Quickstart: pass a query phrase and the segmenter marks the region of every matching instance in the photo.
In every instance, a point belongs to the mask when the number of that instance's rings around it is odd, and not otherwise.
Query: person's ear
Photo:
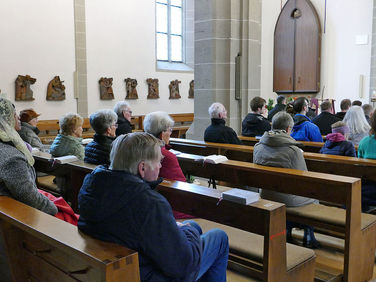
[[[144,178],[145,174],[145,161],[141,161],[138,165],[138,169],[139,175],[142,177],[140,178]]]

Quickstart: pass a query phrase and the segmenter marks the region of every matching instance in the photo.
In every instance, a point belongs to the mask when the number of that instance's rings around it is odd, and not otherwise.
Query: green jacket
[[[50,153],[55,157],[59,157],[69,155],[75,155],[78,159],[83,160],[84,160],[84,148],[82,144],[82,138],[71,136],[66,135],[58,134],[50,148]]]

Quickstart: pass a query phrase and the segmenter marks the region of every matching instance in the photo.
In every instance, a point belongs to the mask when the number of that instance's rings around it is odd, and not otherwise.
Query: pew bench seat
[[[229,238],[230,252],[234,254],[256,262],[262,264],[264,251],[264,237],[260,235],[248,232],[225,225],[203,219],[194,219],[201,227],[204,233],[214,228],[218,228],[226,232]],[[315,258],[315,254],[313,250],[287,243],[286,248],[287,256],[286,260],[287,264],[287,272],[312,260]]]
[[[321,222],[327,224],[334,225],[343,230],[345,227],[346,214],[346,210],[340,208],[318,204],[311,204],[306,206],[296,207],[286,207],[287,214],[287,218],[292,217],[306,218],[307,220],[311,220]],[[376,216],[371,214],[361,213],[361,231],[376,223]]]

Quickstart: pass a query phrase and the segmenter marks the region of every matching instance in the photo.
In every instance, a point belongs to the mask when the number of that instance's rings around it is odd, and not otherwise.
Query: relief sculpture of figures
[[[113,89],[112,88],[112,84],[113,78],[106,78],[102,77],[99,81],[100,87],[100,99],[103,100],[110,100],[114,99]]]
[[[178,80],[174,80],[170,82],[169,88],[170,92],[170,96],[169,99],[180,99],[181,97],[179,91],[179,84],[182,82]]]
[[[159,97],[159,80],[157,79],[148,78],[146,81],[148,85],[148,94],[147,99],[158,99]]]
[[[138,95],[137,90],[136,88],[138,84],[136,79],[128,78],[127,78],[124,80],[126,84],[126,89],[127,95],[125,99],[138,99]]]
[[[31,77],[30,75],[23,76],[19,74],[15,82],[16,86],[15,100],[18,101],[29,101],[34,100],[33,96],[33,92],[30,87],[30,85],[34,84],[36,81],[36,79]]]
[[[59,76],[56,76],[49,82],[47,90],[47,95],[46,100],[55,100],[53,101],[65,100],[65,87],[63,84],[64,81],[61,81]]]
[[[189,93],[188,98],[192,98],[193,100],[194,96],[194,80],[192,80],[189,84]]]

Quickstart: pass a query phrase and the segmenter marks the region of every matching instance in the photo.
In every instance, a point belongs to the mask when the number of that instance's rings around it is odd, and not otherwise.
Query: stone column
[[[370,90],[369,96],[370,94],[370,101],[372,101],[375,108],[376,104],[376,0],[374,0],[373,3],[373,14],[372,31],[371,60],[370,81]]]
[[[187,133],[187,138],[202,140],[205,128],[210,124],[210,118],[208,114],[208,107],[215,101],[224,104],[228,112],[227,124],[240,134],[241,130],[241,121],[248,112],[249,102],[253,97],[260,95],[261,35],[261,0],[195,0],[195,7],[195,70],[195,96],[194,109],[195,119],[193,124]],[[240,100],[235,100],[235,57],[241,53]]]
[[[76,71],[74,75],[74,83],[75,87],[74,92],[74,96],[77,100],[77,112],[83,117],[88,117],[88,108],[87,85],[87,68],[86,45],[86,28],[85,5],[85,0],[74,0],[74,12],[75,34],[75,53]]]

